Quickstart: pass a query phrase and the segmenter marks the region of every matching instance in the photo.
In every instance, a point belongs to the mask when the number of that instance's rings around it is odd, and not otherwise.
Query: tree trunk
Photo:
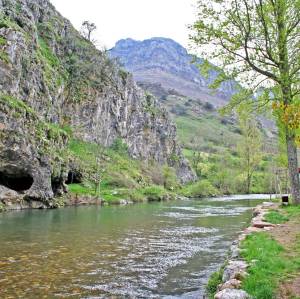
[[[286,135],[286,142],[287,148],[288,164],[289,174],[291,189],[292,196],[295,204],[300,204],[300,187],[298,171],[297,147],[295,143],[295,138],[294,134],[289,132],[287,128]]]

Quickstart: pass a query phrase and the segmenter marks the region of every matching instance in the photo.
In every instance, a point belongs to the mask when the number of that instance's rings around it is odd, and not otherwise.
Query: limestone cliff
[[[62,188],[69,165],[66,147],[69,137],[68,132],[71,128],[76,138],[109,146],[119,137],[127,144],[129,153],[134,158],[154,161],[174,167],[181,182],[187,182],[194,179],[194,175],[182,154],[176,140],[176,128],[169,119],[166,110],[159,105],[155,99],[138,88],[129,73],[123,71],[108,58],[105,53],[98,50],[75,30],[69,21],[63,18],[47,0],[0,0],[0,151],[0,185],[8,190],[23,191],[23,198],[42,201],[50,205],[54,194]],[[19,192],[14,195],[20,196]]]

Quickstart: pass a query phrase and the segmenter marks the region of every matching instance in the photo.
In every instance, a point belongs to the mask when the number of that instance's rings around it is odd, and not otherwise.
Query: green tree
[[[245,189],[248,195],[250,193],[251,185],[254,172],[258,169],[258,167],[262,160],[263,155],[262,152],[262,138],[261,133],[257,125],[257,121],[254,114],[253,116],[250,111],[244,107],[240,107],[239,112],[239,125],[242,135],[241,139],[237,146],[238,150],[241,160],[241,169],[244,176],[245,174]]]
[[[198,19],[193,26],[194,34],[192,38],[196,44],[201,46],[200,51],[203,57],[214,62],[225,71],[217,77],[215,86],[227,79],[237,78],[249,92],[244,89],[231,100],[233,104],[240,102],[252,93],[263,90],[259,95],[260,99],[267,102],[271,101],[282,104],[284,111],[299,101],[300,91],[300,46],[300,0],[208,0],[198,0]],[[300,205],[300,187],[298,175],[298,164],[295,127],[284,123],[291,191],[295,202]],[[208,70],[208,62],[202,64],[203,69]]]

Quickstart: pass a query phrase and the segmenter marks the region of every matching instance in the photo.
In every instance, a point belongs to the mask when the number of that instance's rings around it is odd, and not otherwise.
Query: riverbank
[[[32,209],[52,209],[65,207],[72,206],[95,205],[103,206],[108,205],[123,205],[146,202],[161,201],[165,201],[177,199],[183,198],[182,197],[173,192],[164,189],[158,186],[154,186],[144,189],[138,193],[134,190],[136,192],[127,193],[127,197],[124,193],[119,193],[119,191],[111,191],[105,198],[89,194],[82,194],[73,192],[67,193],[59,197],[54,198],[50,205],[45,203],[41,201],[33,200],[28,201],[26,200],[15,200],[13,201],[8,198],[5,205],[0,200],[0,212],[9,211],[14,211]]]
[[[273,203],[265,203],[254,209],[254,217],[250,225],[232,245],[228,259],[220,271],[212,275],[207,286],[207,291],[209,298],[223,299],[228,298],[234,299],[235,298],[242,299],[251,298],[263,299],[280,298],[285,299],[300,298],[300,207],[291,206],[283,207]]]
[[[5,205],[3,202],[3,198],[0,197],[0,212],[11,211],[18,211],[32,209],[53,209],[74,206],[83,206],[94,205],[98,206],[119,205],[124,205],[149,202],[157,202],[181,199],[187,199],[191,200],[196,199],[209,199],[213,200],[216,199],[224,201],[239,200],[250,200],[254,199],[267,200],[271,198],[275,198],[276,195],[263,194],[250,194],[246,195],[242,194],[238,195],[226,195],[219,197],[210,196],[190,197],[183,195],[183,193],[177,190],[171,191],[156,185],[137,190],[120,189],[110,190],[105,190],[106,196],[102,197],[82,191],[82,187],[80,186],[72,189],[71,192],[65,194],[59,197],[54,198],[53,202],[49,205],[41,201],[33,200],[28,201],[17,198],[10,198],[10,194],[5,200]]]

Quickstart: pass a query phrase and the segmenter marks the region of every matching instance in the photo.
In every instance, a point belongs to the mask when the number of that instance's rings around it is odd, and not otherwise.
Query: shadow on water
[[[209,275],[219,267],[224,260],[231,242],[249,222],[251,217],[251,208],[263,200],[260,196],[253,196],[247,201],[247,197],[217,198],[206,200],[189,200],[102,208],[93,206],[44,211],[27,211],[0,214],[0,277],[1,293],[3,297],[37,298],[50,297],[67,298],[106,298],[112,295],[117,297],[156,298],[201,298]]]

